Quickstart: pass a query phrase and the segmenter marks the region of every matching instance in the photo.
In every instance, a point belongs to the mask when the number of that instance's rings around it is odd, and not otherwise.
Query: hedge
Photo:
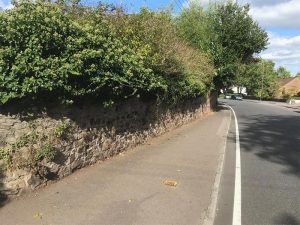
[[[127,14],[121,10],[108,7],[90,7],[78,6],[74,7],[48,2],[24,0],[20,2],[12,9],[0,12],[0,102],[3,104],[24,99],[47,99],[52,96],[64,103],[71,103],[86,99],[93,99],[111,103],[134,96],[138,97],[149,96],[169,102],[174,102],[206,94],[213,88],[212,81],[214,73],[214,68],[206,55],[194,49],[178,37],[171,14],[167,11],[161,12],[154,12],[144,9],[138,14]]]

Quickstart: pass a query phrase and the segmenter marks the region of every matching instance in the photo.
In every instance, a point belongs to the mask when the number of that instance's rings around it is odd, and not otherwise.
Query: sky
[[[276,63],[276,67],[283,66],[287,68],[293,75],[300,71],[300,0],[235,0],[242,4],[250,3],[251,7],[250,14],[269,35],[269,44],[267,49],[259,55],[263,58],[271,60]],[[145,6],[153,10],[162,9],[168,6],[173,5],[175,11],[177,11],[181,8],[187,5],[188,0],[102,0],[102,2],[106,2],[124,6],[129,11],[138,11],[140,7]],[[11,7],[9,0],[0,0],[0,7],[4,9]],[[211,0],[189,0],[199,2],[204,5],[208,3]],[[82,0],[83,3],[91,4],[97,0]]]

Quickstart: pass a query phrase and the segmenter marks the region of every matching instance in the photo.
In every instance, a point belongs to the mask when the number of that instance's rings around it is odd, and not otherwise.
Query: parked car
[[[231,99],[236,100],[242,100],[243,99],[242,95],[238,94],[234,94],[236,95],[232,95],[231,98]]]
[[[227,99],[231,99],[231,95],[225,95],[224,98]]]

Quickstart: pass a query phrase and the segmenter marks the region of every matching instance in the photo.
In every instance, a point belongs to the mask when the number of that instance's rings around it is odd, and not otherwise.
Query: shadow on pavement
[[[262,159],[283,165],[287,168],[282,172],[294,175],[300,178],[300,116],[285,116],[263,115],[257,115],[240,121],[240,129],[241,133],[240,140],[242,149],[253,152]]]
[[[220,112],[218,111],[226,110],[228,111],[231,110],[227,107],[226,106],[223,102],[219,102],[215,109],[215,111]]]
[[[2,191],[1,190],[2,190],[4,185],[3,186],[2,180],[4,175],[3,174],[1,169],[0,167],[0,208],[4,206],[7,202],[8,200],[8,196]]]
[[[300,225],[300,221],[294,216],[289,214],[290,213],[282,213],[282,214],[275,218],[274,221],[275,224],[281,224],[296,225]]]

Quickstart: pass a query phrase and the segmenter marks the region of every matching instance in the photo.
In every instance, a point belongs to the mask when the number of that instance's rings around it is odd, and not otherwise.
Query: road
[[[230,122],[230,110],[222,110],[202,120],[196,121],[158,138],[143,146],[130,150],[125,153],[89,168],[85,168],[66,178],[45,188],[36,191],[11,202],[0,209],[0,225],[33,225],[37,224],[50,225],[171,225],[200,225],[208,215],[207,210],[211,204],[212,188],[215,183],[215,179],[220,163],[220,156],[224,155],[226,138]],[[169,178],[175,179],[179,184],[175,187],[163,185],[163,181]]]
[[[282,104],[277,104],[255,101],[247,101],[221,100],[222,103],[230,105],[234,110],[237,116],[240,136],[241,190],[241,221],[243,225],[266,225],[273,224],[300,225],[300,109]],[[236,135],[234,123],[232,121],[228,139],[225,160],[218,199],[217,210],[217,214],[214,225],[222,225],[233,224],[233,209],[234,199],[235,169],[235,135]]]

